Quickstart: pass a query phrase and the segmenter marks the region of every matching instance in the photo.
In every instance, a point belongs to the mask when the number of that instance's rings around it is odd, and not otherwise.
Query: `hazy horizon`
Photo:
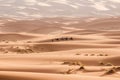
[[[116,16],[120,16],[120,9],[119,11],[120,5],[120,0],[0,0],[0,17],[4,17],[19,18],[33,18],[50,17],[87,17],[91,16],[94,17],[103,17]]]

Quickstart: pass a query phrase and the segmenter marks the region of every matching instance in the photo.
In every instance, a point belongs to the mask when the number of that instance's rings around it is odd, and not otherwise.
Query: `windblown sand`
[[[106,24],[104,20],[102,23],[98,20],[98,22],[94,21],[88,25],[86,23],[86,29],[78,28],[72,28],[68,27],[63,29],[65,30],[67,29],[68,30],[63,33],[59,33],[59,30],[57,33],[57,28],[52,27],[54,28],[52,29],[56,30],[56,33],[47,34],[45,30],[45,34],[41,34],[21,33],[16,33],[18,32],[10,33],[5,33],[5,32],[0,34],[0,80],[120,80],[120,34],[119,30],[112,30],[110,26],[110,30],[97,29],[99,28],[97,27],[104,26],[108,25],[109,20]],[[97,24],[96,30],[90,30],[91,25],[92,26],[96,26]],[[112,23],[110,20],[110,25],[112,25]],[[118,20],[117,22],[116,21],[118,27]],[[115,22],[113,19],[113,23]]]

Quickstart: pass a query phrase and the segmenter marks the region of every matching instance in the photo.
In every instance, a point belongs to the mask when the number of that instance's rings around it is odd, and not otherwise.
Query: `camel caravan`
[[[61,41],[66,41],[73,40],[73,38],[71,37],[61,37],[63,38],[58,38],[52,39],[52,42]]]

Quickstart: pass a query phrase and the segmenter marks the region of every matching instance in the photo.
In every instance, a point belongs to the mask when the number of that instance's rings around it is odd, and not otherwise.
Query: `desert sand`
[[[37,20],[24,20],[7,21],[2,25],[0,25],[1,29],[0,36],[0,80],[120,80],[120,17],[116,18],[110,17],[112,18],[103,18],[92,20],[83,19],[83,20],[78,18],[74,19],[66,18],[48,18]]]

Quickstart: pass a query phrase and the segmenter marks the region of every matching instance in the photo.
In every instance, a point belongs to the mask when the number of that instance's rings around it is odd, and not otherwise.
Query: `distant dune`
[[[11,41],[24,40],[28,39],[35,38],[35,36],[22,34],[10,33],[4,33],[6,34],[2,33],[0,35],[0,41],[3,41],[1,40],[6,41]]]
[[[119,26],[120,24],[120,20],[119,16],[118,18],[114,18],[114,17],[112,18],[106,18],[96,19],[92,20],[92,18],[73,18],[69,19],[71,18],[49,18],[34,20],[9,20],[3,25],[1,27],[2,32],[22,32],[37,33],[45,34],[58,33],[56,32],[61,33],[68,32],[72,29],[69,30],[69,27],[73,27],[79,29],[83,29],[98,30],[99,33],[99,30],[120,30]],[[84,34],[85,32],[89,34],[90,33],[95,32],[93,31],[88,31],[86,32],[85,30]],[[2,21],[5,21],[3,18]],[[65,27],[68,29],[63,28]],[[88,21],[87,19],[88,19],[90,20]]]

